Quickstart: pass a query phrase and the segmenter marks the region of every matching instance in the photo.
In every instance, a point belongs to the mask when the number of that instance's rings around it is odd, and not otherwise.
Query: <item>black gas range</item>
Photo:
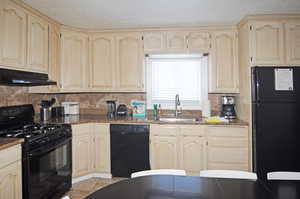
[[[21,105],[19,106],[0,107],[0,137],[11,138],[23,138],[24,142],[22,145],[22,163],[23,199],[59,198],[71,188],[72,166],[72,135],[71,126],[67,124],[48,124],[34,123],[34,110],[32,105]]]

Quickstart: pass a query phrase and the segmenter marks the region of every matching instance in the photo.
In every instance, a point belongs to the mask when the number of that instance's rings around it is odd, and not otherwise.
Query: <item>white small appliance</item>
[[[79,115],[80,113],[80,103],[78,102],[63,102],[61,103],[64,108],[64,114],[67,115]]]

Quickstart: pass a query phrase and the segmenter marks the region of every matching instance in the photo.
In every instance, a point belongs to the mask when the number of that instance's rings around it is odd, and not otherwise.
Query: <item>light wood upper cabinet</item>
[[[57,85],[55,86],[51,86],[48,88],[52,91],[59,91],[59,90],[61,87],[61,69],[60,65],[61,47],[60,31],[60,27],[58,27],[53,25],[50,28],[49,50],[50,48],[49,57],[49,79],[57,82]]]
[[[206,169],[206,141],[204,137],[194,136],[182,136],[180,139],[180,145],[179,158],[180,168],[186,171],[188,175],[199,175],[199,172]]]
[[[251,62],[253,66],[258,66],[279,65],[284,64],[285,60],[284,59],[284,50],[283,41],[284,43],[283,30],[284,30],[282,22],[255,22],[250,27],[251,41],[250,46],[251,44],[252,60]]]
[[[99,173],[103,173],[110,174],[111,172],[110,152],[110,131],[109,124],[94,124],[94,133],[95,137],[94,142],[95,147],[94,148],[94,161],[95,159],[94,165],[95,171]]]
[[[0,25],[1,29],[0,34],[0,65],[6,66],[14,68],[24,68],[26,61],[26,20],[26,15],[24,10],[11,2],[12,1],[3,0],[5,1],[1,1],[0,10]]]
[[[210,51],[211,47],[211,37],[210,33],[200,32],[191,32],[193,33],[189,33],[189,34],[187,37],[187,43],[189,52],[199,52],[206,53]]]
[[[88,35],[81,33],[77,32],[63,31],[61,41],[61,55],[62,87],[63,90],[74,90],[79,91],[83,90],[87,88],[88,70]]]
[[[215,32],[213,35],[213,39],[212,48],[213,46],[212,55],[212,61],[210,71],[210,92],[227,93],[238,93],[238,63],[237,40],[237,33],[234,31],[226,31],[224,32]]]
[[[20,160],[3,168],[0,168],[0,198],[3,199],[22,199],[22,175],[21,170],[22,170],[21,166],[21,162]]]
[[[48,23],[39,18],[35,16],[29,15],[28,18],[28,48],[27,55],[28,53],[27,63],[29,68],[35,71],[48,73],[48,66],[49,62],[48,57],[48,44],[49,40],[48,35],[49,37]]]
[[[176,52],[185,52],[187,49],[187,33],[185,32],[177,32],[171,31],[166,33],[166,38],[167,42],[166,49],[167,51]]]
[[[177,145],[177,138],[173,136],[152,136],[151,139],[150,157],[151,157],[150,161],[151,169],[174,169],[178,168]]]
[[[143,33],[144,49],[144,51],[148,53],[155,52],[162,52],[165,50],[166,44],[165,33],[163,32],[146,32],[148,33]]]
[[[286,46],[287,54],[286,52],[287,58],[287,64],[290,65],[294,65],[299,66],[300,64],[300,21],[296,22],[289,22],[285,24]]]
[[[115,88],[115,65],[115,42],[114,37],[110,34],[96,34],[91,36],[90,43],[90,68],[91,66],[90,75],[90,87],[96,90],[107,91],[111,90]]]
[[[116,69],[117,73],[116,77],[117,81],[117,89],[120,91],[144,91],[144,66],[142,46],[142,38],[141,34],[137,33],[126,33],[122,34],[116,34]]]

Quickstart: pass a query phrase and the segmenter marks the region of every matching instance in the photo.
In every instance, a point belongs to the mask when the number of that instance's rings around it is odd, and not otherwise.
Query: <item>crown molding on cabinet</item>
[[[32,14],[33,14],[45,20],[49,23],[56,25],[60,25],[62,24],[52,18],[49,17],[37,10],[38,9],[33,8],[21,0],[9,0],[13,2],[19,6],[23,8]]]
[[[262,15],[249,15],[244,17],[237,25],[239,27],[240,27],[249,21],[255,20],[256,21],[277,21],[277,22],[289,20],[300,20],[300,14],[266,14]]]

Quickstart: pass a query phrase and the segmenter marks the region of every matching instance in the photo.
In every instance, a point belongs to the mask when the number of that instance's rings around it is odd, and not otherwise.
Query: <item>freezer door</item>
[[[253,116],[254,123],[253,128],[254,164],[254,168],[260,179],[266,179],[267,172],[278,171],[300,171],[300,119],[299,115],[300,111],[299,104],[295,103],[258,103],[253,105]]]
[[[296,102],[296,101],[300,102],[300,68],[296,67],[279,67],[281,68],[285,68],[294,70],[293,71],[293,85],[294,89],[291,91],[281,91],[275,90],[275,72],[274,72],[277,67],[253,67],[252,70],[252,101],[255,102],[287,102],[292,101]]]

